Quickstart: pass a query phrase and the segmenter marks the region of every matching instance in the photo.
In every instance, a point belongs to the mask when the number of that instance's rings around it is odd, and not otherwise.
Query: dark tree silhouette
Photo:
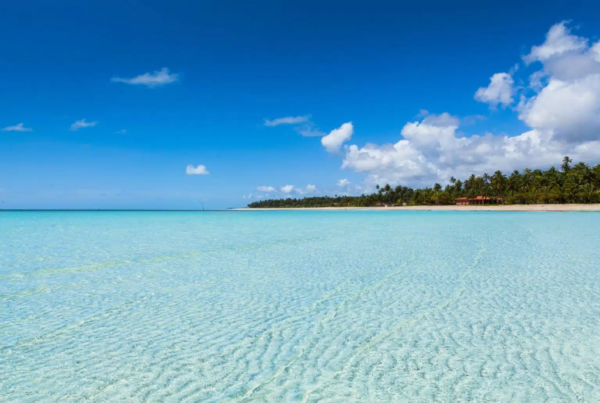
[[[480,176],[472,175],[464,181],[451,177],[445,187],[438,183],[431,188],[414,189],[399,185],[393,188],[388,184],[376,187],[377,193],[355,196],[320,196],[295,199],[270,199],[250,203],[248,207],[255,208],[320,207],[348,206],[365,207],[384,204],[439,205],[455,204],[455,198],[485,196],[502,199],[505,204],[555,203],[600,203],[600,164],[591,167],[582,162],[573,166],[570,157],[563,157],[560,171],[553,167],[545,171],[524,169],[522,174],[515,169],[508,177],[498,170],[492,176],[485,174]]]

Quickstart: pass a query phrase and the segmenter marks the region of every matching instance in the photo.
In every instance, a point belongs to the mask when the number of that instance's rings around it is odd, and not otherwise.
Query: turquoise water
[[[43,212],[0,213],[0,401],[53,401],[278,402],[295,401],[354,402],[423,401],[600,402],[600,213],[369,212],[217,212],[213,213]]]

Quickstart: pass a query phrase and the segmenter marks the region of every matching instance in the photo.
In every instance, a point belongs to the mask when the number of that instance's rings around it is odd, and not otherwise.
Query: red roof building
[[[455,199],[457,205],[473,205],[494,204],[502,204],[502,198],[496,198],[485,196],[478,196],[474,198],[463,197]]]

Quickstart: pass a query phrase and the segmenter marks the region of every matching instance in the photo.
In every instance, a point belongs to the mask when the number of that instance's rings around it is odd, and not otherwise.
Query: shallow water
[[[474,401],[583,401],[600,402],[600,213],[381,212],[316,212],[204,212],[200,213],[54,212],[0,213],[0,401],[148,401],[231,402]]]

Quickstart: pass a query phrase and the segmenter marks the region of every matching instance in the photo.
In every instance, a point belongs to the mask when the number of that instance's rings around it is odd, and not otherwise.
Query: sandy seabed
[[[327,213],[304,211],[274,212],[31,212],[2,212],[0,224],[0,402],[179,402],[186,403],[313,402],[328,403],[397,402],[417,403],[440,402],[600,402],[600,269],[600,214],[457,212],[410,211]]]
[[[600,212],[600,204],[533,204],[531,205],[470,205],[472,206],[460,205],[426,206],[408,206],[386,207],[332,207],[310,208],[240,208],[235,210],[247,211],[266,210],[313,210],[336,211],[347,211],[351,210],[364,211],[394,211],[392,210],[405,211],[503,211],[540,212]]]

